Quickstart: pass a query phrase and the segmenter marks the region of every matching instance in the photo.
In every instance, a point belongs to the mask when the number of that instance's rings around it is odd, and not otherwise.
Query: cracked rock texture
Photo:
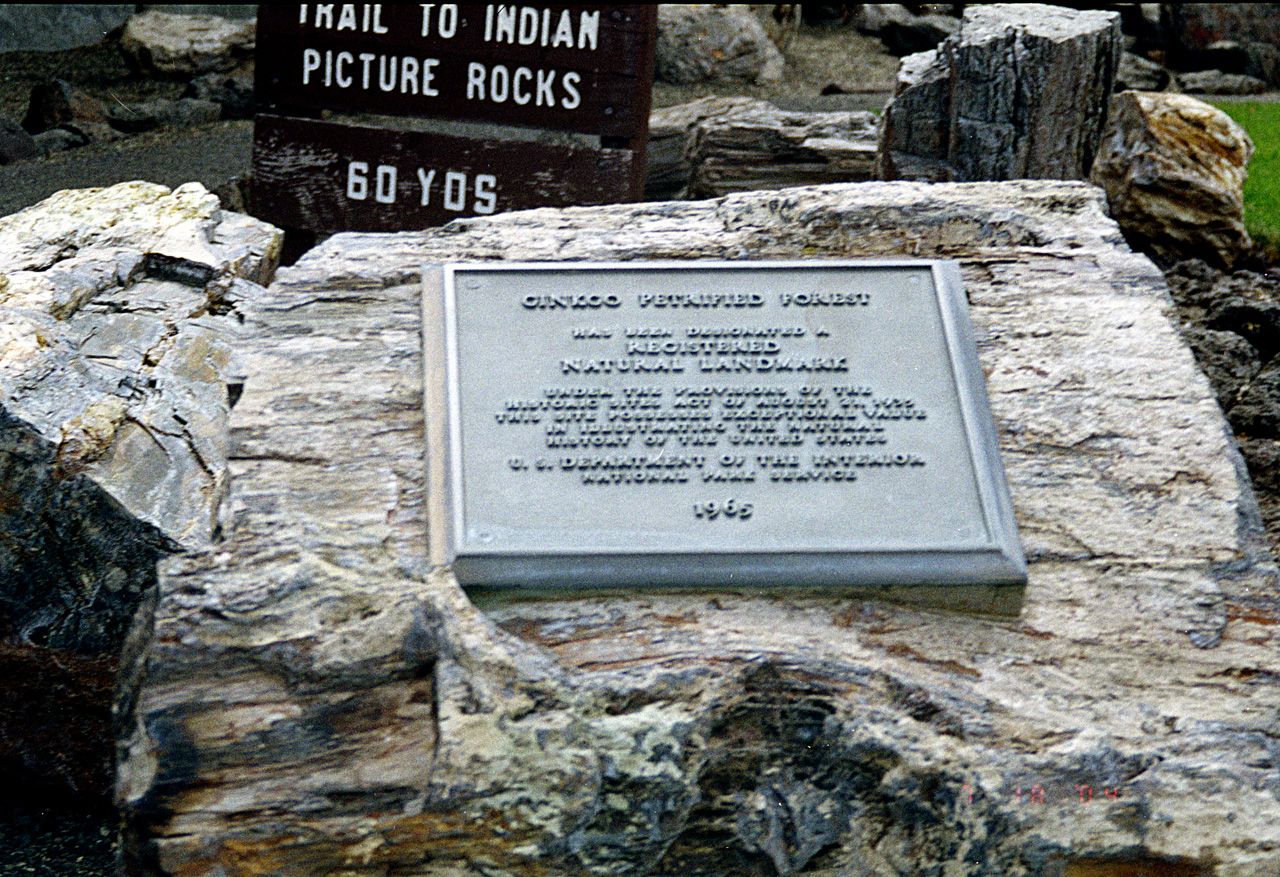
[[[227,489],[226,420],[237,307],[275,267],[280,232],[256,220],[220,211],[217,198],[195,183],[173,191],[150,183],[128,183],[105,189],[63,191],[31,208],[0,219],[0,612],[0,637],[9,670],[28,662],[25,671],[6,672],[0,723],[0,771],[104,794],[109,783],[110,748],[107,727],[111,682],[135,609],[155,591],[157,557],[178,549],[208,545]],[[24,710],[30,678],[41,678],[54,712]]]
[[[224,877],[335,874],[357,877],[496,875],[950,875],[1116,877],[1144,874],[1270,877],[1280,871],[1280,682],[1275,655],[1280,606],[1274,566],[1260,546],[1256,504],[1212,391],[1170,320],[1173,305],[1159,271],[1127,248],[1098,190],[1078,182],[1019,181],[977,184],[866,183],[732,195],[716,201],[523,211],[410,234],[339,234],[281,273],[253,306],[239,347],[247,379],[231,421],[233,526],[210,548],[166,560],[151,636],[130,669],[118,785],[130,874]],[[419,266],[447,260],[757,259],[888,255],[956,258],[962,269],[1031,577],[1014,615],[991,617],[946,607],[981,597],[965,590],[895,595],[714,590],[686,593],[631,591],[530,600],[467,594],[426,560]]]
[[[1122,51],[1120,17],[1116,12],[1084,11],[1033,3],[1017,4],[971,4],[965,8],[959,30],[935,48],[902,59],[894,99],[884,108],[879,175],[882,179],[945,180],[967,181],[1036,178],[1084,180],[1088,177],[1107,116],[1107,100],[1112,91]]]

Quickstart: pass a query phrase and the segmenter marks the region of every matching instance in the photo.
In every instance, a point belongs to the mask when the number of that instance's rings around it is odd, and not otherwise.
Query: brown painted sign
[[[330,230],[391,231],[440,225],[457,218],[532,207],[611,203],[627,200],[635,155],[630,150],[579,148],[525,141],[479,139],[274,116],[259,116],[255,124],[253,197],[259,205],[269,205],[271,220],[288,227]]]
[[[605,7],[426,4],[306,4],[293,6],[264,5],[260,10],[255,88],[261,102],[275,110],[324,110],[513,124],[628,138],[646,126],[654,27],[654,6]]]
[[[303,4],[260,6],[255,90],[269,113],[255,120],[253,203],[257,216],[284,226],[320,230],[400,230],[441,224],[455,218],[531,207],[608,203],[639,198],[642,191],[656,24],[655,6],[545,6],[429,4]],[[479,134],[474,138],[301,118],[331,112],[424,118],[575,132],[600,136],[603,148],[564,146]]]

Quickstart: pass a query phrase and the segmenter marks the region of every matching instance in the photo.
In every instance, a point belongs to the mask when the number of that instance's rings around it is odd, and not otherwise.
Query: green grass
[[[1213,104],[1246,129],[1255,146],[1255,152],[1248,167],[1248,177],[1244,189],[1246,227],[1260,249],[1273,255],[1280,254],[1280,103],[1268,102],[1234,102],[1222,101]]]

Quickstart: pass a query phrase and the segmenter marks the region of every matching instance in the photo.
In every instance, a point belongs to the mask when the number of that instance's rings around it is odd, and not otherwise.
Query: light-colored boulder
[[[662,4],[658,12],[658,29],[655,52],[655,78],[669,83],[684,84],[720,79],[736,79],[754,82],[780,79],[786,62],[755,15],[743,6],[682,5]]]
[[[1254,147],[1246,132],[1223,112],[1191,97],[1178,94],[1126,91],[1113,96],[1108,127],[1090,178],[1106,190],[1111,212],[1131,240],[1167,261],[1197,257],[1222,267],[1231,265],[1252,244],[1243,223],[1243,186]]]
[[[211,72],[225,72],[235,68],[245,60],[255,47],[256,21],[234,21],[214,15],[175,14],[152,9],[129,18],[121,39],[121,49],[134,66],[151,75],[179,78],[188,78]]]
[[[1096,188],[1080,182],[1020,181],[995,184],[866,183],[738,194],[714,201],[537,210],[462,221],[428,232],[336,235],[280,274],[246,321],[244,394],[232,415],[234,529],[211,550],[168,561],[148,646],[128,668],[119,782],[129,864],[142,875],[524,875],[975,874],[1008,876],[1164,874],[1271,877],[1280,869],[1280,804],[1275,793],[1276,651],[1280,609],[1273,568],[1258,549],[1257,512],[1211,389],[1168,319],[1171,304],[1160,272],[1126,247]],[[872,594],[715,591],[576,594],[518,600],[462,592],[447,572],[426,567],[420,266],[448,260],[788,259],[941,256],[959,260],[1031,577],[1014,617],[961,612],[959,591],[932,592],[928,611]]]

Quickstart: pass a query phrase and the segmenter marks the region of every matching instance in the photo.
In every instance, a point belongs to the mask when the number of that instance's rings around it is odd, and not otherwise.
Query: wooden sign
[[[649,87],[643,53],[652,54],[652,28],[646,27],[654,7],[522,7],[507,5],[342,5],[261,6],[257,38],[271,47],[256,62],[256,90],[267,105],[282,108],[368,113],[513,124],[630,138],[637,128],[647,127],[647,93],[641,118],[638,86]]]
[[[258,116],[255,125],[253,193],[259,204],[269,204],[271,220],[286,227],[389,231],[440,225],[456,218],[541,206],[612,203],[628,200],[636,155],[629,150],[578,148],[527,141],[480,139],[272,116]]]
[[[656,23],[655,6],[544,6],[429,4],[303,4],[260,7],[255,89],[268,112],[255,122],[253,197],[256,215],[282,225],[319,230],[397,230],[441,223],[454,218],[528,207],[602,203],[639,198],[642,193]],[[477,134],[475,138],[305,118],[332,112],[420,118],[599,135],[601,148],[563,146]]]

